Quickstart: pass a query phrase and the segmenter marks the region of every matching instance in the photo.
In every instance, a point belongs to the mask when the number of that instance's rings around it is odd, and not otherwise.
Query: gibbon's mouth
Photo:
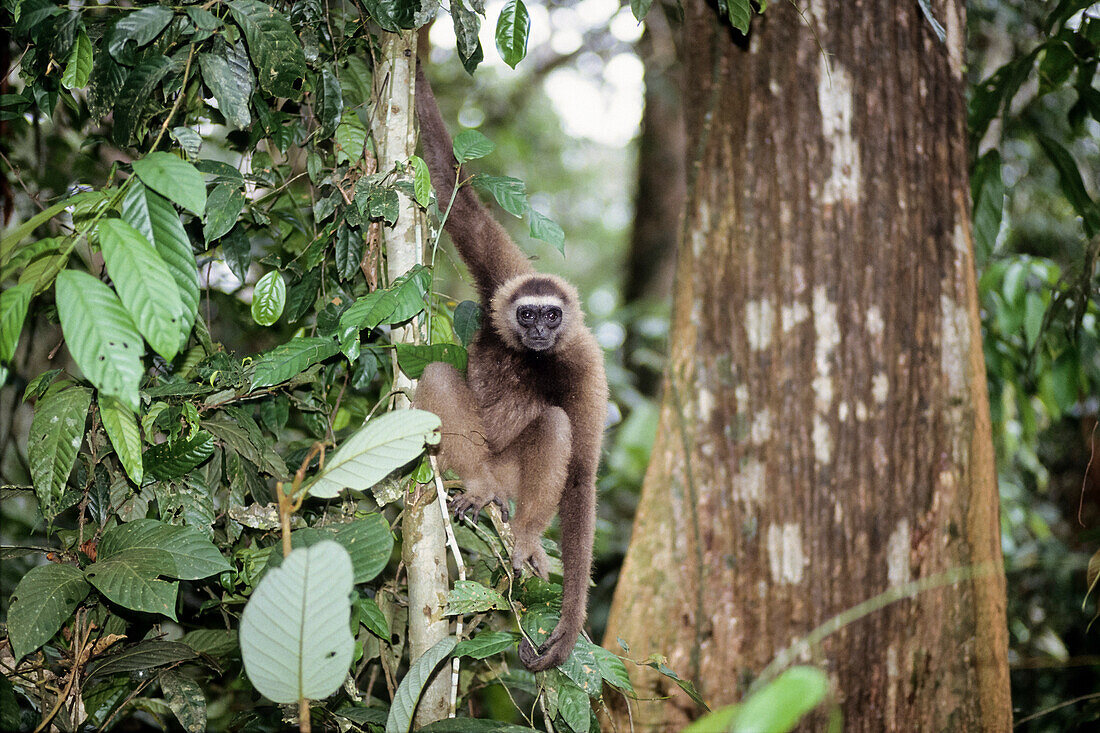
[[[545,351],[551,348],[554,343],[553,339],[547,338],[542,338],[528,337],[524,339],[524,345],[528,348],[534,351]]]

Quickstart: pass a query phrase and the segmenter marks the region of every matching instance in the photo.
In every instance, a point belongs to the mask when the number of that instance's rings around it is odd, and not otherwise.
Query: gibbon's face
[[[546,351],[553,348],[557,341],[563,321],[563,311],[560,303],[554,302],[548,303],[526,302],[520,301],[516,306],[514,316],[520,341],[528,349],[538,352]]]

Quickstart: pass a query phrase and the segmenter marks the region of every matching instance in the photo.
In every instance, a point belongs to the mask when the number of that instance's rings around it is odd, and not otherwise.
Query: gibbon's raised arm
[[[528,259],[480,201],[474,189],[467,185],[460,188],[444,225],[474,279],[484,307],[488,306],[489,297],[505,282],[515,276],[534,272]],[[415,101],[420,127],[423,157],[428,166],[441,214],[445,213],[454,189],[457,163],[453,153],[453,143],[444,123],[430,85],[419,62],[416,77]]]

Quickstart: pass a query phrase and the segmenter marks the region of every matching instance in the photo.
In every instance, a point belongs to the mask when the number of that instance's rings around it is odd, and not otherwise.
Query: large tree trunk
[[[1010,728],[1004,584],[998,526],[998,506],[970,237],[963,68],[964,9],[961,0],[932,3],[948,37],[941,43],[916,2],[813,3],[803,19],[790,4],[772,3],[745,43],[703,0],[687,1],[685,100],[689,140],[697,145],[678,265],[669,363],[659,433],[605,639],[625,638],[634,657],[663,652],[676,672],[695,679],[712,706],[735,702],[778,652],[837,614],[892,587],[960,568],[974,575],[886,606],[829,636],[810,659],[828,671],[842,705],[846,730],[1006,730]],[[699,713],[666,679],[642,678],[639,696],[674,695],[673,703],[642,703],[632,722],[644,729],[671,730]]]

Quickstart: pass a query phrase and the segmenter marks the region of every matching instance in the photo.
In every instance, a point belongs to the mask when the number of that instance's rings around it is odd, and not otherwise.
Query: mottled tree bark
[[[811,3],[802,18],[790,4],[771,3],[745,43],[701,0],[686,5],[685,93],[688,139],[696,148],[677,272],[672,339],[659,432],[606,637],[610,649],[621,636],[637,659],[659,651],[680,674],[694,678],[712,706],[735,702],[777,653],[835,615],[892,587],[960,568],[975,575],[883,607],[828,637],[808,660],[828,671],[842,706],[846,730],[1009,730],[1011,721],[998,507],[969,220],[963,60],[964,9],[961,0],[931,3],[947,39],[940,42],[916,2]],[[640,677],[640,697],[669,694],[673,701],[643,703],[633,712],[635,728],[673,731],[699,712],[667,679]]]

